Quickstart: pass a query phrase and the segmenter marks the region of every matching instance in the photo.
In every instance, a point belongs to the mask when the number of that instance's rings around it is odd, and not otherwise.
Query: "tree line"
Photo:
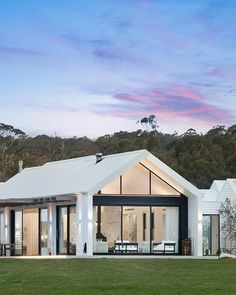
[[[39,135],[34,137],[28,136],[25,132],[10,125],[0,123],[0,182],[5,181],[18,172],[18,161],[23,159],[24,167],[29,167],[41,165],[47,162],[84,156],[93,154],[100,152],[105,155],[142,149],[146,149],[179,173],[188,180],[199,188],[208,188],[214,179],[236,178],[236,124],[227,129],[223,126],[219,125],[214,127],[204,134],[198,134],[194,129],[190,128],[184,133],[180,135],[176,133],[171,134],[159,132],[155,116],[151,115],[136,122],[143,127],[131,132],[122,131],[104,135],[92,140],[86,136],[82,137],[63,138],[56,135],[55,136]]]

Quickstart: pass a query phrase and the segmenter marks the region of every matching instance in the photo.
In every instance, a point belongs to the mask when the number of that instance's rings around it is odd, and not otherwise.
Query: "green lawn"
[[[232,294],[236,294],[236,260],[172,260],[150,259],[81,259],[59,260],[32,260],[10,259],[0,259],[0,295],[15,294],[38,294],[42,295],[53,294],[87,294],[91,295],[96,294],[149,294],[147,295],[156,294],[186,294],[190,295],[195,294],[222,294],[227,295]]]

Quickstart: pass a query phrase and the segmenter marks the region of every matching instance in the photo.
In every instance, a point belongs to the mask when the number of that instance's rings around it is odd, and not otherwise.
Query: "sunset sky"
[[[161,132],[183,132],[191,127],[201,133],[218,124],[229,126],[236,122],[236,1],[196,0],[105,0],[40,0],[0,0],[0,122],[13,125],[31,135],[44,133],[50,135],[56,133],[61,136],[83,136],[94,137],[122,130],[135,130],[139,127],[135,121],[151,114],[156,115]]]

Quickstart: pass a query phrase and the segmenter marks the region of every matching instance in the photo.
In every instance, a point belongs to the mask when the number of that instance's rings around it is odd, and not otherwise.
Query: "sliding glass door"
[[[76,254],[76,206],[70,206],[69,209],[69,254],[74,255]]]
[[[144,206],[97,206],[97,227],[94,253],[135,254],[174,254],[179,252],[179,207]]]
[[[13,230],[11,240],[15,244],[15,248],[14,255],[34,256],[39,255],[49,255],[48,242],[48,208],[29,208],[31,209],[15,210],[12,211],[12,217],[11,221]]]
[[[57,250],[58,254],[76,254],[76,230],[75,217],[76,211],[75,206],[59,206],[57,209]]]

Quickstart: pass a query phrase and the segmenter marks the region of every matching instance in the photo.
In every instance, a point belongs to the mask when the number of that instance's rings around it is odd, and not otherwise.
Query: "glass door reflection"
[[[75,220],[76,212],[76,207],[74,206],[60,206],[58,208],[58,212],[57,217],[58,219],[57,224],[57,228],[58,236],[57,243],[58,251],[57,249],[58,254],[70,254],[75,255],[76,253],[76,224]]]

